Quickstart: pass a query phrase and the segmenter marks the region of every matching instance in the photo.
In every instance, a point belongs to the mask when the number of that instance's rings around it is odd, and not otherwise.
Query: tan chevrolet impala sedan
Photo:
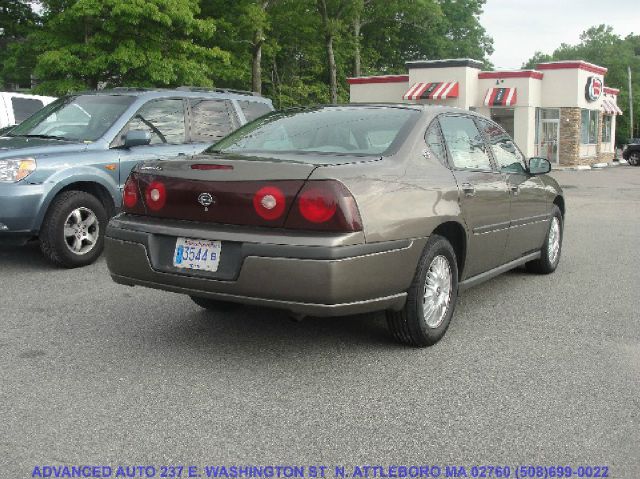
[[[215,309],[233,302],[285,309],[298,316],[339,316],[385,310],[391,332],[399,341],[416,346],[432,345],[443,337],[453,314],[458,294],[466,288],[523,264],[533,273],[551,274],[557,267],[561,252],[565,206],[561,188],[548,174],[551,164],[544,158],[527,159],[501,127],[485,117],[464,110],[424,105],[346,105],[280,112],[260,118],[220,141],[205,153],[185,159],[144,163],[134,169],[123,190],[123,212],[110,221],[106,238],[107,263],[113,279],[121,284],[154,288],[186,294],[201,307]]]

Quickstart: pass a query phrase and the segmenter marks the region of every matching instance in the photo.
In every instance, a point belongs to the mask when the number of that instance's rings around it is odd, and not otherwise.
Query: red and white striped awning
[[[517,100],[517,92],[516,88],[489,88],[485,96],[484,103],[485,106],[512,106],[516,104]]]
[[[617,104],[612,101],[603,98],[601,106],[602,110],[605,114],[612,115],[620,115],[623,113],[621,109],[617,106]]]
[[[459,95],[459,86],[458,82],[431,82],[427,83],[416,83],[404,94],[403,98],[407,100],[430,99],[435,100],[440,99],[457,98]]]

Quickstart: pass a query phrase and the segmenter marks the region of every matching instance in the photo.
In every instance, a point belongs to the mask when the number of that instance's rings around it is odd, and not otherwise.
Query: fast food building
[[[610,161],[614,158],[616,116],[623,113],[617,105],[618,89],[605,86],[606,68],[582,61],[568,61],[541,63],[533,70],[483,71],[481,62],[470,59],[452,59],[406,62],[408,74],[348,78],[351,103],[417,103],[452,106],[472,110],[491,118],[502,126],[514,139],[525,155],[545,157],[554,164],[566,165],[587,164]]]

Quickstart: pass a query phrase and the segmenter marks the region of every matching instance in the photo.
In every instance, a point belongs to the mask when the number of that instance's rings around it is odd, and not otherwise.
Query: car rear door
[[[489,145],[492,155],[500,173],[504,176],[511,198],[511,220],[505,253],[504,262],[508,262],[519,258],[527,253],[539,250],[544,240],[548,226],[548,215],[544,185],[539,177],[529,175],[526,170],[525,158],[508,134],[496,123],[485,119],[478,119],[480,127]]]
[[[190,132],[190,138],[193,154],[199,154],[209,147],[237,129],[243,124],[237,113],[232,101],[223,99],[213,98],[191,98],[189,102]]]
[[[119,147],[119,173],[120,187],[121,189],[132,168],[142,161],[174,158],[180,156],[186,156],[192,154],[192,148],[187,139],[186,114],[186,106],[184,100],[180,98],[167,98],[165,99],[151,100],[141,107],[118,135],[112,147]],[[125,134],[131,130],[141,130],[148,131],[151,136],[151,144],[138,146],[125,149],[121,147]]]
[[[459,198],[462,214],[470,234],[467,250],[464,279],[471,277],[499,266],[502,262],[505,251],[510,221],[510,197],[504,175],[496,171],[490,157],[487,146],[471,115],[448,114],[439,116],[440,126],[446,143],[450,165],[459,188]]]

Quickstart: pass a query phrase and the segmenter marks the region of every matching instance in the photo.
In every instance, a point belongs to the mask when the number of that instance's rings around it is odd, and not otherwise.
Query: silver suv
[[[132,168],[141,161],[174,158],[186,158],[201,152],[241,126],[273,110],[271,101],[251,93],[228,90],[206,90],[185,87],[172,90],[119,89],[70,95],[54,102],[42,109],[0,138],[0,241],[24,242],[30,239],[39,239],[43,253],[54,263],[66,267],[75,267],[91,264],[102,252],[107,221],[120,209],[122,188]]]

